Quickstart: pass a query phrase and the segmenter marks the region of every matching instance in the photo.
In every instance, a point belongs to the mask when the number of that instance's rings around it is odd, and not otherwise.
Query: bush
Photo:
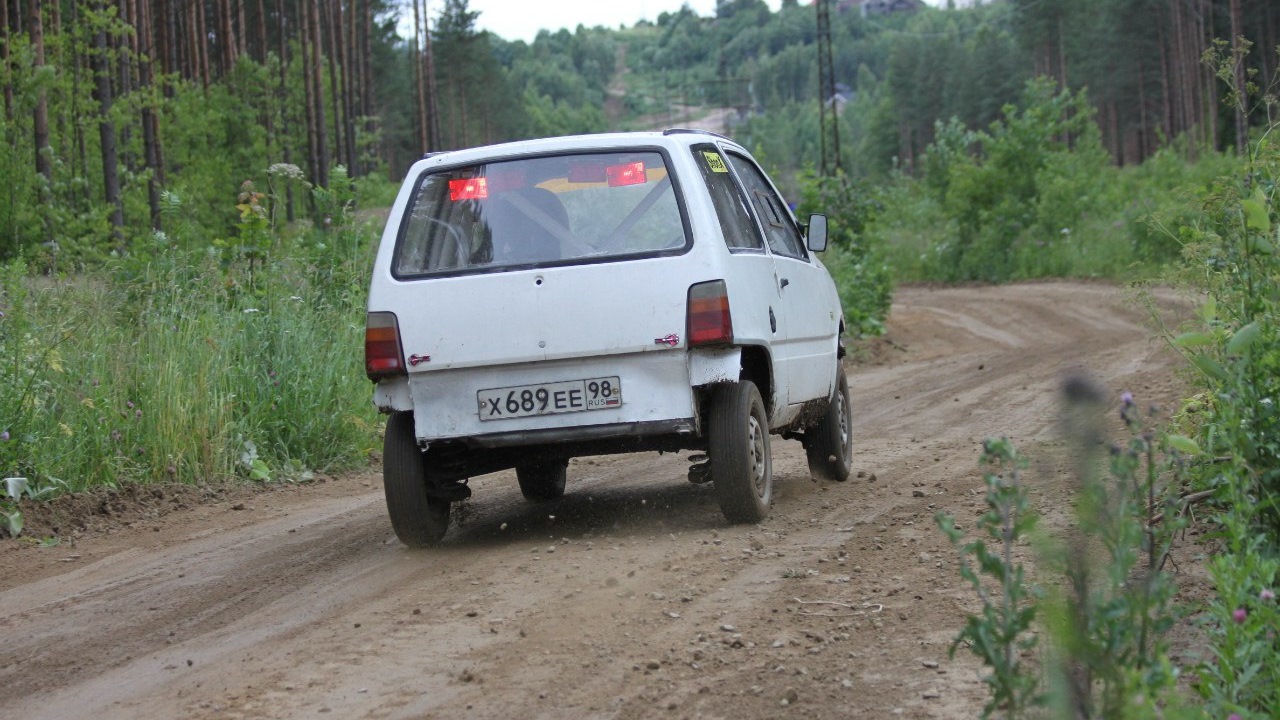
[[[801,176],[802,200],[798,213],[803,221],[812,212],[826,213],[829,220],[829,248],[823,258],[837,285],[849,333],[854,337],[882,334],[892,300],[892,282],[891,271],[875,238],[863,232],[868,221],[880,208],[879,202],[866,186],[852,181],[846,176],[819,177],[809,173]]]
[[[185,250],[162,235],[95,275],[53,280],[31,276],[20,260],[5,268],[0,310],[0,474],[25,477],[33,494],[54,486],[61,491],[132,482],[205,481],[237,475],[259,479],[298,479],[311,471],[361,464],[376,445],[378,429],[361,363],[364,293],[371,248],[369,231],[348,227],[286,240],[268,234],[256,252]]]

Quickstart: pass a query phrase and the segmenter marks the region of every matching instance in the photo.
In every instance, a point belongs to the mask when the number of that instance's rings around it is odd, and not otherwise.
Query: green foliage
[[[950,280],[1001,280],[1037,274],[1036,267],[1045,255],[1045,249],[1082,214],[1088,212],[1087,202],[1108,165],[1092,120],[1092,109],[1083,93],[1057,92],[1049,81],[1039,80],[1028,83],[1021,108],[1006,106],[1003,120],[993,123],[988,131],[965,132],[953,125],[941,129],[927,165],[942,175],[927,182],[938,191],[943,213],[956,227],[955,239],[943,247],[940,258]],[[977,147],[977,153],[969,154],[968,148]]]
[[[960,576],[974,588],[982,604],[981,615],[970,615],[948,651],[953,656],[959,645],[964,644],[981,659],[991,672],[983,678],[992,695],[983,711],[984,719],[998,714],[1007,718],[1021,717],[1043,702],[1038,672],[1021,659],[1038,645],[1032,628],[1038,609],[1037,594],[1027,588],[1023,563],[1013,560],[1014,547],[1034,530],[1037,517],[1031,509],[1020,475],[1026,464],[1007,437],[984,441],[981,464],[994,469],[984,474],[986,512],[978,518],[977,528],[987,540],[977,539],[961,545],[965,533],[956,527],[955,518],[940,512],[934,519],[961,554]]]
[[[866,223],[879,209],[880,205],[868,185],[855,182],[846,176],[820,177],[807,173],[800,178],[803,199],[798,211],[802,222],[812,213],[826,213],[829,221],[829,248],[822,258],[837,284],[848,330],[853,337],[882,334],[892,300],[892,276],[875,238],[863,233]]]
[[[182,241],[159,235],[97,276],[50,280],[31,277],[21,262],[7,266],[0,310],[0,417],[5,417],[4,442],[0,442],[0,474],[26,478],[34,492],[73,490],[132,482],[197,481],[240,475],[256,480],[304,478],[308,472],[362,463],[376,443],[377,427],[359,354],[371,232],[349,225],[286,239],[271,233],[260,194],[249,188],[239,197],[240,233],[228,251],[184,250]]]
[[[1200,690],[1214,714],[1233,713],[1243,718],[1273,717],[1280,706],[1280,668],[1274,660],[1280,649],[1280,614],[1274,598],[1280,574],[1280,348],[1280,260],[1277,256],[1280,222],[1277,189],[1280,178],[1280,149],[1274,144],[1274,128],[1258,142],[1242,174],[1221,179],[1206,195],[1199,213],[1175,230],[1189,262],[1184,276],[1207,297],[1194,327],[1169,340],[1191,362],[1200,391],[1186,407],[1209,461],[1196,467],[1197,486],[1214,492],[1219,549],[1208,563],[1216,593],[1205,612],[1212,656],[1200,667]]]
[[[919,180],[897,173],[878,189],[884,207],[870,222],[866,233],[878,237],[898,280],[973,280],[1004,281],[1051,276],[1120,278],[1154,274],[1181,257],[1185,231],[1176,229],[1199,215],[1192,198],[1205,191],[1215,177],[1238,168],[1238,161],[1230,156],[1203,152],[1197,162],[1189,162],[1190,149],[1184,140],[1160,151],[1142,165],[1114,168],[1096,141],[1096,130],[1090,122],[1075,128],[1084,132],[1068,146],[1060,141],[1084,97],[1031,93],[1032,107],[1011,111],[1010,118],[985,132],[972,130],[957,120],[938,126],[936,142],[925,155]]]
[[[1132,396],[1125,394],[1120,414],[1129,432],[1128,445],[1111,447],[1108,478],[1098,471],[1106,465],[1099,456],[1099,393],[1087,380],[1068,383],[1065,423],[1076,465],[1075,521],[1062,536],[1039,535],[1040,587],[1065,589],[1047,592],[1029,589],[1023,564],[1014,557],[1015,546],[1032,536],[1036,518],[1020,476],[1026,462],[1007,439],[985,441],[982,462],[995,468],[985,475],[987,512],[978,518],[977,528],[986,537],[961,546],[963,536],[952,517],[939,513],[937,523],[962,553],[960,575],[978,591],[982,613],[969,616],[951,651],[963,643],[982,659],[992,673],[984,678],[992,693],[984,715],[1000,712],[1006,717],[1024,717],[1042,703],[1069,718],[1158,717],[1169,702],[1177,673],[1168,659],[1164,637],[1174,622],[1172,578],[1162,570],[1173,537],[1180,527],[1174,502],[1187,456],[1200,454],[1190,438],[1162,434],[1145,425]],[[1044,647],[1037,646],[1037,632],[1044,629],[1050,642]],[[986,580],[970,565],[970,556]]]
[[[1099,472],[1098,394],[1082,383],[1068,390],[1068,425],[1078,477],[1074,528],[1064,542],[1047,542],[1043,553],[1050,567],[1061,573],[1068,590],[1047,602],[1046,613],[1055,651],[1056,679],[1053,705],[1072,708],[1074,717],[1099,718],[1148,717],[1177,678],[1168,658],[1164,637],[1174,623],[1172,577],[1162,570],[1173,538],[1183,524],[1177,518],[1176,492],[1180,489],[1186,451],[1195,451],[1195,444],[1186,438],[1161,434],[1157,428],[1148,426],[1131,394],[1124,393],[1120,414],[1130,437],[1126,445],[1111,445],[1108,478]]]

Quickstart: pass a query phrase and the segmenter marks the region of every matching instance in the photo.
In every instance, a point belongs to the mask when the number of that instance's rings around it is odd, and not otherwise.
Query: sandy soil
[[[946,649],[975,600],[956,574],[956,557],[931,518],[944,509],[968,523],[981,508],[979,444],[986,435],[1011,435],[1025,451],[1054,446],[1059,386],[1066,375],[1087,369],[1116,394],[1129,389],[1142,400],[1176,401],[1175,361],[1144,325],[1146,313],[1113,287],[1099,284],[1041,283],[993,287],[899,290],[885,338],[848,368],[857,418],[856,478],[839,485],[811,481],[800,444],[774,439],[777,496],[770,518],[756,526],[726,526],[709,487],[688,484],[684,454],[621,456],[575,460],[564,500],[542,506],[524,502],[510,472],[481,478],[440,548],[408,551],[391,536],[376,471],[274,490],[149,488],[128,493],[100,493],[29,514],[34,532],[57,532],[63,541],[53,548],[22,540],[0,540],[0,709],[11,718],[512,718],[727,718],[975,718],[985,698],[975,659]],[[1038,464],[1039,496],[1058,500],[1061,474],[1052,463]]]

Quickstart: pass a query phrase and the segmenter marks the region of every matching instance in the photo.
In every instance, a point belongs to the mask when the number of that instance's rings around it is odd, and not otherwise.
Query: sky
[[[480,29],[487,30],[504,39],[532,41],[540,29],[556,31],[564,27],[572,31],[580,24],[590,27],[600,25],[615,29],[621,24],[631,26],[643,19],[655,22],[661,12],[676,12],[686,3],[700,16],[714,16],[715,0],[470,0],[469,9],[481,12],[477,22]],[[433,18],[443,4],[437,0],[431,3],[431,14]],[[766,0],[771,10],[778,11],[782,0]]]

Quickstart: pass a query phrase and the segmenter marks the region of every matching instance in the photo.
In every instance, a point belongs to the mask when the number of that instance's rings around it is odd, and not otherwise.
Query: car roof
[[[570,151],[627,149],[639,146],[658,147],[670,149],[708,142],[720,142],[745,153],[745,149],[728,137],[703,130],[674,128],[659,132],[622,132],[565,136],[518,141],[464,149],[429,153],[416,163],[410,174],[440,167],[477,164],[497,158],[508,159],[513,157],[542,155]]]

